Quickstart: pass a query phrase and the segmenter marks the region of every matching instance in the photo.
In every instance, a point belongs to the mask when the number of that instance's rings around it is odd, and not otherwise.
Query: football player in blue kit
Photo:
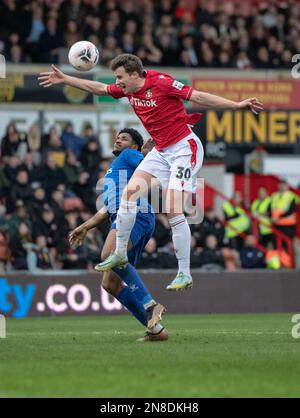
[[[155,216],[152,208],[147,199],[141,198],[138,203],[139,209],[134,227],[132,231],[128,245],[128,264],[104,272],[103,276],[102,287],[113,296],[124,306],[147,328],[146,335],[137,341],[162,341],[168,339],[168,332],[159,322],[165,310],[164,306],[156,302],[142,281],[134,267],[140,257],[145,246],[153,234],[155,226]],[[71,245],[81,245],[88,231],[95,227],[108,218],[111,220],[111,228],[103,247],[101,255],[102,260],[106,259],[115,249],[116,243],[116,216],[119,209],[122,192],[136,169],[145,156],[140,151],[147,152],[150,141],[143,146],[143,139],[140,133],[132,128],[125,128],[118,133],[113,149],[113,153],[116,157],[112,163],[104,178],[103,200],[104,206],[90,219],[85,222],[70,233],[69,240]]]

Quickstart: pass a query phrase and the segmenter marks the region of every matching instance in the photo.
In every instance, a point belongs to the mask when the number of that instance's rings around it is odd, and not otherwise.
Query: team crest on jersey
[[[148,89],[146,92],[146,99],[151,99],[152,97],[152,93],[151,89]]]
[[[173,87],[179,90],[183,90],[182,89],[184,86],[184,84],[176,80],[175,79],[172,85]]]

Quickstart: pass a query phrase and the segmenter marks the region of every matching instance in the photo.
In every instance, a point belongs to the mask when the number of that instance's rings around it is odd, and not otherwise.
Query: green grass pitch
[[[0,339],[0,397],[224,397],[282,397],[298,397],[300,393],[300,364],[299,360],[300,340],[292,339],[291,330],[293,325],[289,314],[211,315],[168,315],[163,320],[170,333],[170,341],[155,343],[138,343],[134,340],[143,334],[143,328],[129,316],[76,317],[7,319],[7,339]]]

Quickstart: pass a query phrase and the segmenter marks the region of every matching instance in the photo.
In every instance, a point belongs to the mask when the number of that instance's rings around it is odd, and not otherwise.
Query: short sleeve
[[[107,88],[107,93],[114,98],[117,99],[124,97],[125,97],[125,95],[122,90],[123,89],[119,88],[116,84],[109,84]]]
[[[170,96],[181,98],[183,100],[189,100],[191,96],[193,90],[192,87],[184,85],[184,84],[171,77],[167,77],[163,76],[164,77],[160,77],[159,76],[157,81],[156,86],[162,90],[162,91]]]

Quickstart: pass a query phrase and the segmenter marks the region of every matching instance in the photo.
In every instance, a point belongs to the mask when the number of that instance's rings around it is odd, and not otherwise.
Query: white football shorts
[[[150,151],[139,165],[137,170],[142,170],[156,177],[160,182],[163,189],[170,189],[195,193],[196,189],[196,184],[197,176],[203,164],[204,153],[202,144],[199,138],[192,132],[190,134],[178,142],[165,148],[161,152],[154,148]]]

